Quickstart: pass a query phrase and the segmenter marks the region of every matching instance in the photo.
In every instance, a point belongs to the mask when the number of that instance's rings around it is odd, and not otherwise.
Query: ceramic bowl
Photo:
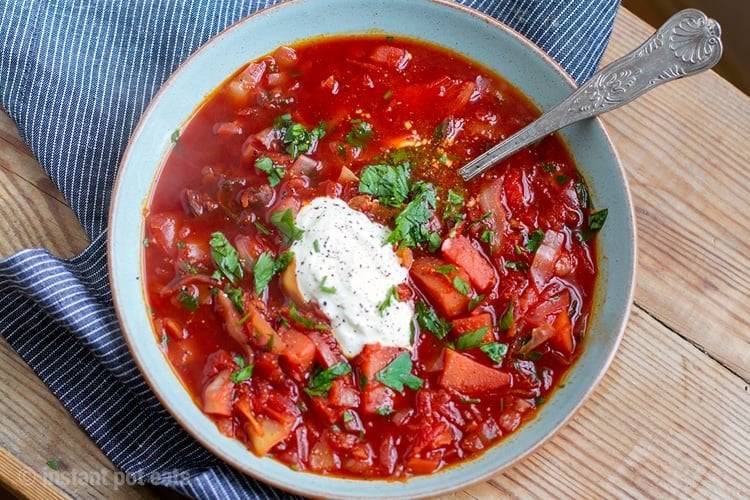
[[[404,482],[344,479],[297,472],[274,460],[255,456],[239,441],[221,435],[212,421],[198,408],[173,371],[155,340],[142,285],[142,246],[144,223],[142,215],[160,166],[171,145],[170,134],[186,122],[209,94],[244,64],[279,47],[312,37],[358,33],[385,33],[425,40],[452,49],[494,70],[525,93],[542,111],[550,108],[570,93],[575,83],[549,57],[517,33],[497,21],[452,2],[429,0],[295,0],[266,10],[242,20],[211,40],[181,65],[153,99],[132,136],[122,160],[112,200],[109,225],[109,268],[114,301],[122,330],[136,362],[156,395],[187,432],[219,457],[241,471],[283,489],[305,495],[327,497],[415,497],[433,495],[465,487],[502,470],[536,449],[570,418],[604,374],[622,337],[632,300],[635,264],[635,230],[632,206],[625,175],[610,140],[600,121],[592,120],[564,129],[562,135],[588,184],[595,206],[609,208],[608,224],[598,237],[599,271],[592,317],[581,357],[567,375],[564,387],[557,390],[533,420],[474,460]]]

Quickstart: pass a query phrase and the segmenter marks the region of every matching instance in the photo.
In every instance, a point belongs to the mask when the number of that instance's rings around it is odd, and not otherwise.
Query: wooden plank
[[[0,407],[0,463],[0,483],[21,496],[32,498],[60,498],[43,494],[53,483],[63,497],[86,498],[146,499],[156,497],[151,489],[144,486],[121,484],[123,478],[118,470],[88,437],[70,416],[62,405],[0,336],[0,399],[3,403]],[[46,463],[51,460],[58,461],[58,471],[52,470]]]
[[[746,383],[673,333],[640,308],[635,308],[623,344],[602,383],[569,424],[539,450],[516,466],[486,482],[467,489],[466,493],[475,498],[503,497],[528,498],[741,498],[750,490],[750,436],[747,431],[747,423],[750,419],[750,399]]]
[[[750,380],[750,331],[747,314],[750,307],[750,221],[747,215],[750,211],[750,99],[712,72],[668,84],[658,88],[625,107],[603,116],[627,171],[637,212],[639,269],[635,301],[668,326],[698,345],[746,380]],[[606,61],[610,61],[631,50],[654,30],[633,16],[619,15]]]

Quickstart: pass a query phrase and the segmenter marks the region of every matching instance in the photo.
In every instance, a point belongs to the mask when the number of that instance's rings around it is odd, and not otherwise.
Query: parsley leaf
[[[443,211],[443,219],[452,222],[456,224],[463,219],[463,214],[461,213],[464,203],[464,196],[450,189],[449,188],[447,195],[446,205]]]
[[[579,201],[581,208],[589,208],[589,199],[590,199],[587,187],[586,186],[582,179],[578,179],[575,185],[575,188]]]
[[[211,256],[219,271],[233,284],[238,280],[242,278],[244,274],[239,260],[239,256],[236,250],[227,239],[223,233],[219,232],[214,232],[209,243],[211,247]]]
[[[255,162],[255,167],[259,170],[267,174],[270,187],[275,187],[280,183],[286,172],[284,167],[276,164],[269,158],[265,156],[258,158]]]
[[[588,229],[579,231],[577,234],[578,238],[581,242],[589,241],[596,233],[602,229],[607,218],[608,212],[607,208],[591,213],[588,218]]]
[[[271,231],[264,225],[260,222],[255,220],[254,224],[259,231],[260,232],[265,235],[270,235]]]
[[[537,229],[531,233],[528,238],[524,246],[531,252],[535,252],[539,247],[544,239],[545,233],[541,229]]]
[[[434,269],[439,273],[447,277],[449,273],[452,273],[457,271],[457,269],[454,265],[450,264],[445,264],[447,265],[440,265],[435,267]]]
[[[474,310],[477,306],[481,304],[485,297],[485,295],[484,294],[480,294],[470,299],[468,307],[469,312],[470,311]]]
[[[378,198],[380,202],[388,206],[397,207],[401,205],[409,195],[409,184],[410,170],[408,162],[396,166],[386,165],[369,165],[364,168],[361,174],[359,188],[359,192],[372,195]]]
[[[499,324],[500,330],[504,332],[510,329],[514,322],[514,306],[512,302],[509,305],[507,310],[503,316],[502,316]]]
[[[289,318],[298,324],[305,328],[310,329],[318,330],[320,331],[324,330],[328,330],[328,326],[324,324],[316,322],[308,318],[301,315],[297,310],[293,301],[290,306],[289,313]]]
[[[335,287],[326,286],[327,275],[326,277],[325,275],[319,284],[319,286],[320,290],[328,294],[333,294],[337,291]]]
[[[384,368],[375,375],[375,379],[387,386],[392,388],[400,393],[404,393],[404,384],[413,390],[417,390],[421,388],[423,384],[423,380],[411,373],[412,367],[412,361],[408,352],[403,352]]]
[[[295,225],[293,212],[291,208],[287,208],[286,210],[275,212],[271,214],[270,219],[271,223],[280,231],[286,244],[290,244],[294,241],[298,240],[302,235],[304,231]]]
[[[179,302],[188,310],[192,312],[198,309],[198,297],[189,292],[187,289],[184,288],[179,291],[178,298]]]
[[[396,411],[392,408],[385,405],[382,406],[376,409],[377,414],[382,416],[386,416],[390,415]]]
[[[488,342],[490,343],[485,343],[480,346],[480,350],[488,356],[492,361],[496,363],[500,363],[508,351],[508,346],[509,345],[495,342]]]
[[[236,308],[240,313],[244,313],[243,294],[242,290],[238,288],[234,288],[226,285],[224,291],[228,297],[232,302]]]
[[[320,245],[318,240],[317,239],[313,241],[313,246],[314,250],[316,253],[320,253]]]
[[[343,423],[348,423],[353,421],[355,417],[352,411],[353,410],[346,410],[342,416],[342,419]]]
[[[360,119],[350,121],[353,126],[350,132],[345,137],[346,141],[351,145],[357,148],[362,148],[373,138],[374,134],[372,127],[370,124]]]
[[[256,295],[260,295],[275,274],[285,269],[294,256],[292,252],[287,251],[280,255],[278,259],[274,259],[273,255],[269,252],[262,252],[256,261],[253,271]]]
[[[437,339],[443,339],[451,329],[451,325],[449,323],[438,316],[434,309],[427,305],[425,302],[419,301],[416,305],[416,313],[417,321],[421,328],[425,329],[434,335]]]
[[[387,239],[387,243],[397,243],[402,246],[413,247],[429,240],[430,246],[434,246],[432,234],[428,229],[427,224],[432,216],[432,212],[436,205],[436,198],[434,188],[430,183],[419,182],[414,184],[412,191],[416,193],[414,197],[395,219],[395,227]]]
[[[465,296],[469,295],[470,288],[469,283],[460,277],[456,276],[453,280],[453,287],[461,294]]]
[[[245,365],[244,358],[239,356],[235,356],[235,361],[239,369],[231,374],[231,381],[236,384],[249,380],[252,376],[254,364]]]
[[[475,330],[470,331],[462,335],[457,339],[456,344],[456,348],[459,350],[465,350],[473,348],[479,346],[482,342],[484,335],[488,332],[489,328],[488,326],[484,326],[479,328]]]
[[[391,306],[392,299],[396,299],[397,302],[399,297],[398,291],[396,286],[391,286],[387,292],[385,298],[382,302],[378,304],[377,309],[381,317],[386,309]]]
[[[319,372],[311,378],[308,387],[303,390],[310,396],[326,396],[331,387],[334,380],[339,377],[351,373],[351,366],[345,362],[341,362],[325,370]]]
[[[507,261],[504,266],[505,268],[516,271],[524,271],[527,266],[526,264],[522,262],[512,261]]]
[[[48,467],[54,471],[56,471],[59,469],[59,465],[58,461],[53,459],[54,460],[48,460],[46,463]]]
[[[290,114],[286,114],[278,117],[274,120],[274,128],[282,132],[282,142],[285,147],[285,151],[295,159],[301,154],[309,151],[312,148],[314,140],[316,142],[324,136],[326,131],[325,123],[322,122],[316,127],[312,131],[308,131],[304,125],[293,121]]]
[[[494,244],[496,234],[495,231],[484,229],[480,236],[480,240],[491,245]]]

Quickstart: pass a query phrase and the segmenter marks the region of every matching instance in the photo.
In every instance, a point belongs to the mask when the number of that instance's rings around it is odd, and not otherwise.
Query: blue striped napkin
[[[276,1],[236,0],[155,0],[83,1],[0,0],[0,104],[13,118],[27,144],[74,211],[93,242],[82,254],[70,260],[59,259],[40,249],[23,251],[0,262],[0,332],[110,459],[133,481],[166,485],[186,495],[199,498],[282,497],[282,493],[224,465],[186,434],[159,404],[139,374],[122,339],[112,307],[105,256],[107,210],[117,165],[133,128],[152,96],[177,66],[208,39],[233,22]],[[581,83],[595,70],[608,41],[619,0],[487,0],[461,2],[498,18],[533,40],[566,68]]]

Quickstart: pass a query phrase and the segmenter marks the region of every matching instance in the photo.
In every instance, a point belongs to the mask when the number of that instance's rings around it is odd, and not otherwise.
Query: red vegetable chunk
[[[461,268],[444,274],[439,273],[439,269],[447,265],[445,261],[432,257],[423,257],[415,260],[410,271],[414,280],[420,288],[430,299],[440,313],[447,317],[452,318],[467,312],[469,303],[469,296],[461,293],[456,287],[454,281],[457,278],[468,284],[470,278]]]
[[[454,390],[467,395],[478,395],[488,391],[494,391],[507,386],[510,382],[511,378],[508,373],[483,365],[451,349],[446,349],[444,353],[444,370],[439,380],[440,387]]]
[[[441,249],[442,255],[449,261],[463,269],[468,275],[473,286],[480,291],[485,291],[495,283],[495,274],[492,266],[482,254],[474,247],[469,239],[464,236],[460,235],[455,237],[444,240]]]

